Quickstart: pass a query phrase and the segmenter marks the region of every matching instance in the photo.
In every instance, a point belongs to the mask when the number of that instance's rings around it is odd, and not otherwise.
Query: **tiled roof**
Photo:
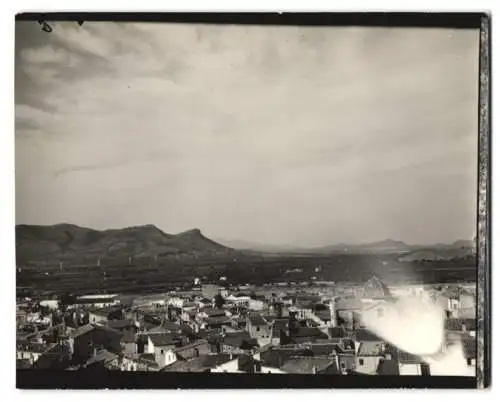
[[[313,374],[315,368],[319,372],[323,371],[331,366],[336,365],[334,360],[328,358],[314,357],[292,357],[285,362],[280,368],[282,370],[288,373],[295,374]],[[339,371],[336,367],[333,371]]]
[[[142,323],[142,327],[147,331],[149,331],[153,329],[158,327],[158,325],[156,324],[145,321]]]
[[[286,347],[270,347],[264,350],[261,350],[260,355],[261,360],[265,366],[274,367],[278,368],[282,366],[287,360],[293,357],[309,355],[309,356],[313,355],[311,351],[302,346],[294,347]]]
[[[161,325],[161,327],[170,332],[182,332],[182,326],[179,324],[174,322],[168,321],[164,321]]]
[[[324,321],[330,321],[331,317],[330,310],[328,309],[324,310],[321,310],[317,311],[316,310],[314,314],[319,318]]]
[[[88,366],[97,363],[101,362],[106,363],[114,360],[118,358],[118,355],[110,352],[106,350],[102,350],[98,352],[97,352],[95,356],[88,360],[85,365]]]
[[[209,340],[215,338],[219,335],[219,330],[207,329],[201,329],[195,334],[200,338]]]
[[[107,316],[112,313],[119,311],[122,309],[122,306],[109,306],[105,307],[91,311],[91,313],[101,316]]]
[[[253,326],[264,326],[268,324],[260,314],[250,314],[249,316],[250,324]]]
[[[214,325],[225,324],[225,323],[229,324],[230,322],[230,320],[225,316],[211,316],[206,319],[207,324],[210,325]]]
[[[251,338],[249,333],[245,331],[239,332],[226,333],[222,341],[222,344],[239,348],[248,348],[257,347],[258,343],[255,339]]]
[[[206,355],[185,361],[181,360],[176,361],[176,362],[161,369],[161,371],[168,372],[202,372],[210,370],[212,368],[230,361],[230,356],[226,354],[215,354],[213,355]]]
[[[75,338],[85,334],[94,330],[95,330],[95,326],[91,324],[86,324],[86,325],[79,327],[70,335],[74,338]]]
[[[314,343],[310,345],[310,349],[312,352],[314,356],[329,356],[336,353],[338,346],[338,344],[334,343]]]
[[[202,312],[206,314],[210,317],[217,316],[226,316],[225,311],[224,309],[212,308],[205,308],[200,310],[200,312]]]
[[[315,306],[316,303],[311,301],[297,301],[295,305],[297,308],[307,310],[313,310]]]
[[[328,333],[330,338],[343,338],[347,336],[346,332],[344,328],[345,327],[334,327],[332,328],[328,328]]]
[[[383,340],[382,339],[372,332],[366,329],[362,328],[357,330],[356,330],[354,335],[357,342],[380,342]]]
[[[111,328],[119,330],[124,329],[128,327],[132,327],[136,325],[135,324],[134,320],[129,319],[126,319],[122,320],[109,320],[106,325]]]
[[[204,339],[201,339],[185,345],[181,347],[176,348],[175,351],[178,352],[183,351],[201,346],[202,345],[208,344],[208,341]]]
[[[293,338],[302,338],[306,337],[308,338],[312,337],[323,338],[325,339],[329,337],[328,336],[316,327],[300,327],[290,336]]]
[[[170,334],[164,333],[166,334],[150,334],[148,335],[152,342],[154,346],[161,346],[174,345],[178,342],[177,338]]]
[[[70,350],[69,345],[63,344],[54,344],[51,348],[41,355],[39,359],[34,363],[33,368],[38,369],[59,369],[64,368],[65,362],[69,361],[70,354]]]

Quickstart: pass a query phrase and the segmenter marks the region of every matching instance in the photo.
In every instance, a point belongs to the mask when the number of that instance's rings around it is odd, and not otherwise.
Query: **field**
[[[399,254],[382,254],[281,255],[241,253],[228,256],[169,258],[148,258],[129,260],[101,260],[99,267],[95,261],[76,265],[66,264],[25,264],[17,271],[17,296],[39,294],[58,294],[66,292],[77,294],[101,292],[125,293],[152,293],[191,287],[196,276],[204,282],[219,282],[220,277],[227,277],[226,283],[234,285],[248,283],[258,285],[281,282],[294,283],[316,281],[332,281],[346,283],[362,283],[375,274],[389,284],[418,282],[425,283],[448,283],[460,281],[471,282],[476,281],[476,258],[464,258],[447,261],[425,261],[399,262]]]

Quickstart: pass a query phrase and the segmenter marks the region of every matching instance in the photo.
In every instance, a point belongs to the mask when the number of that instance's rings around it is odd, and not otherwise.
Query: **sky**
[[[198,227],[207,237],[299,246],[322,246],[341,242],[362,243],[389,238],[423,244],[473,238],[476,222],[479,30],[387,28],[292,27],[90,22],[55,22],[51,33],[43,32],[36,22],[16,22],[15,142],[16,148],[16,223],[49,225],[63,222],[101,229],[153,224],[170,234]]]

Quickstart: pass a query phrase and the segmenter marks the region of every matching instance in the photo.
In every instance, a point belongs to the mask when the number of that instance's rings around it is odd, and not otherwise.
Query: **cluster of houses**
[[[384,307],[393,301],[395,296],[378,278],[373,278],[363,286],[362,295],[333,297],[297,291],[279,294],[259,294],[255,291],[241,290],[237,292],[207,286],[196,292],[186,292],[150,297],[138,297],[125,302],[119,295],[101,295],[81,297],[63,305],[57,300],[18,303],[17,317],[17,368],[45,368],[73,370],[116,370],[127,371],[304,374],[411,375],[432,375],[430,367],[419,357],[404,352],[371,332],[363,324],[360,313],[369,306],[377,308],[383,315]],[[445,327],[447,334],[452,334],[461,339],[466,363],[474,376],[475,364],[475,318],[470,313],[474,300],[469,292],[440,289],[434,300],[443,304],[447,312]]]

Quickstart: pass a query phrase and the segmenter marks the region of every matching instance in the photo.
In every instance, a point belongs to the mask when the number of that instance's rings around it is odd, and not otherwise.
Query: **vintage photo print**
[[[479,14],[68,14],[18,14],[15,30],[16,338],[17,387],[22,388],[330,388],[411,387],[484,388],[489,386],[489,126],[489,16]]]

